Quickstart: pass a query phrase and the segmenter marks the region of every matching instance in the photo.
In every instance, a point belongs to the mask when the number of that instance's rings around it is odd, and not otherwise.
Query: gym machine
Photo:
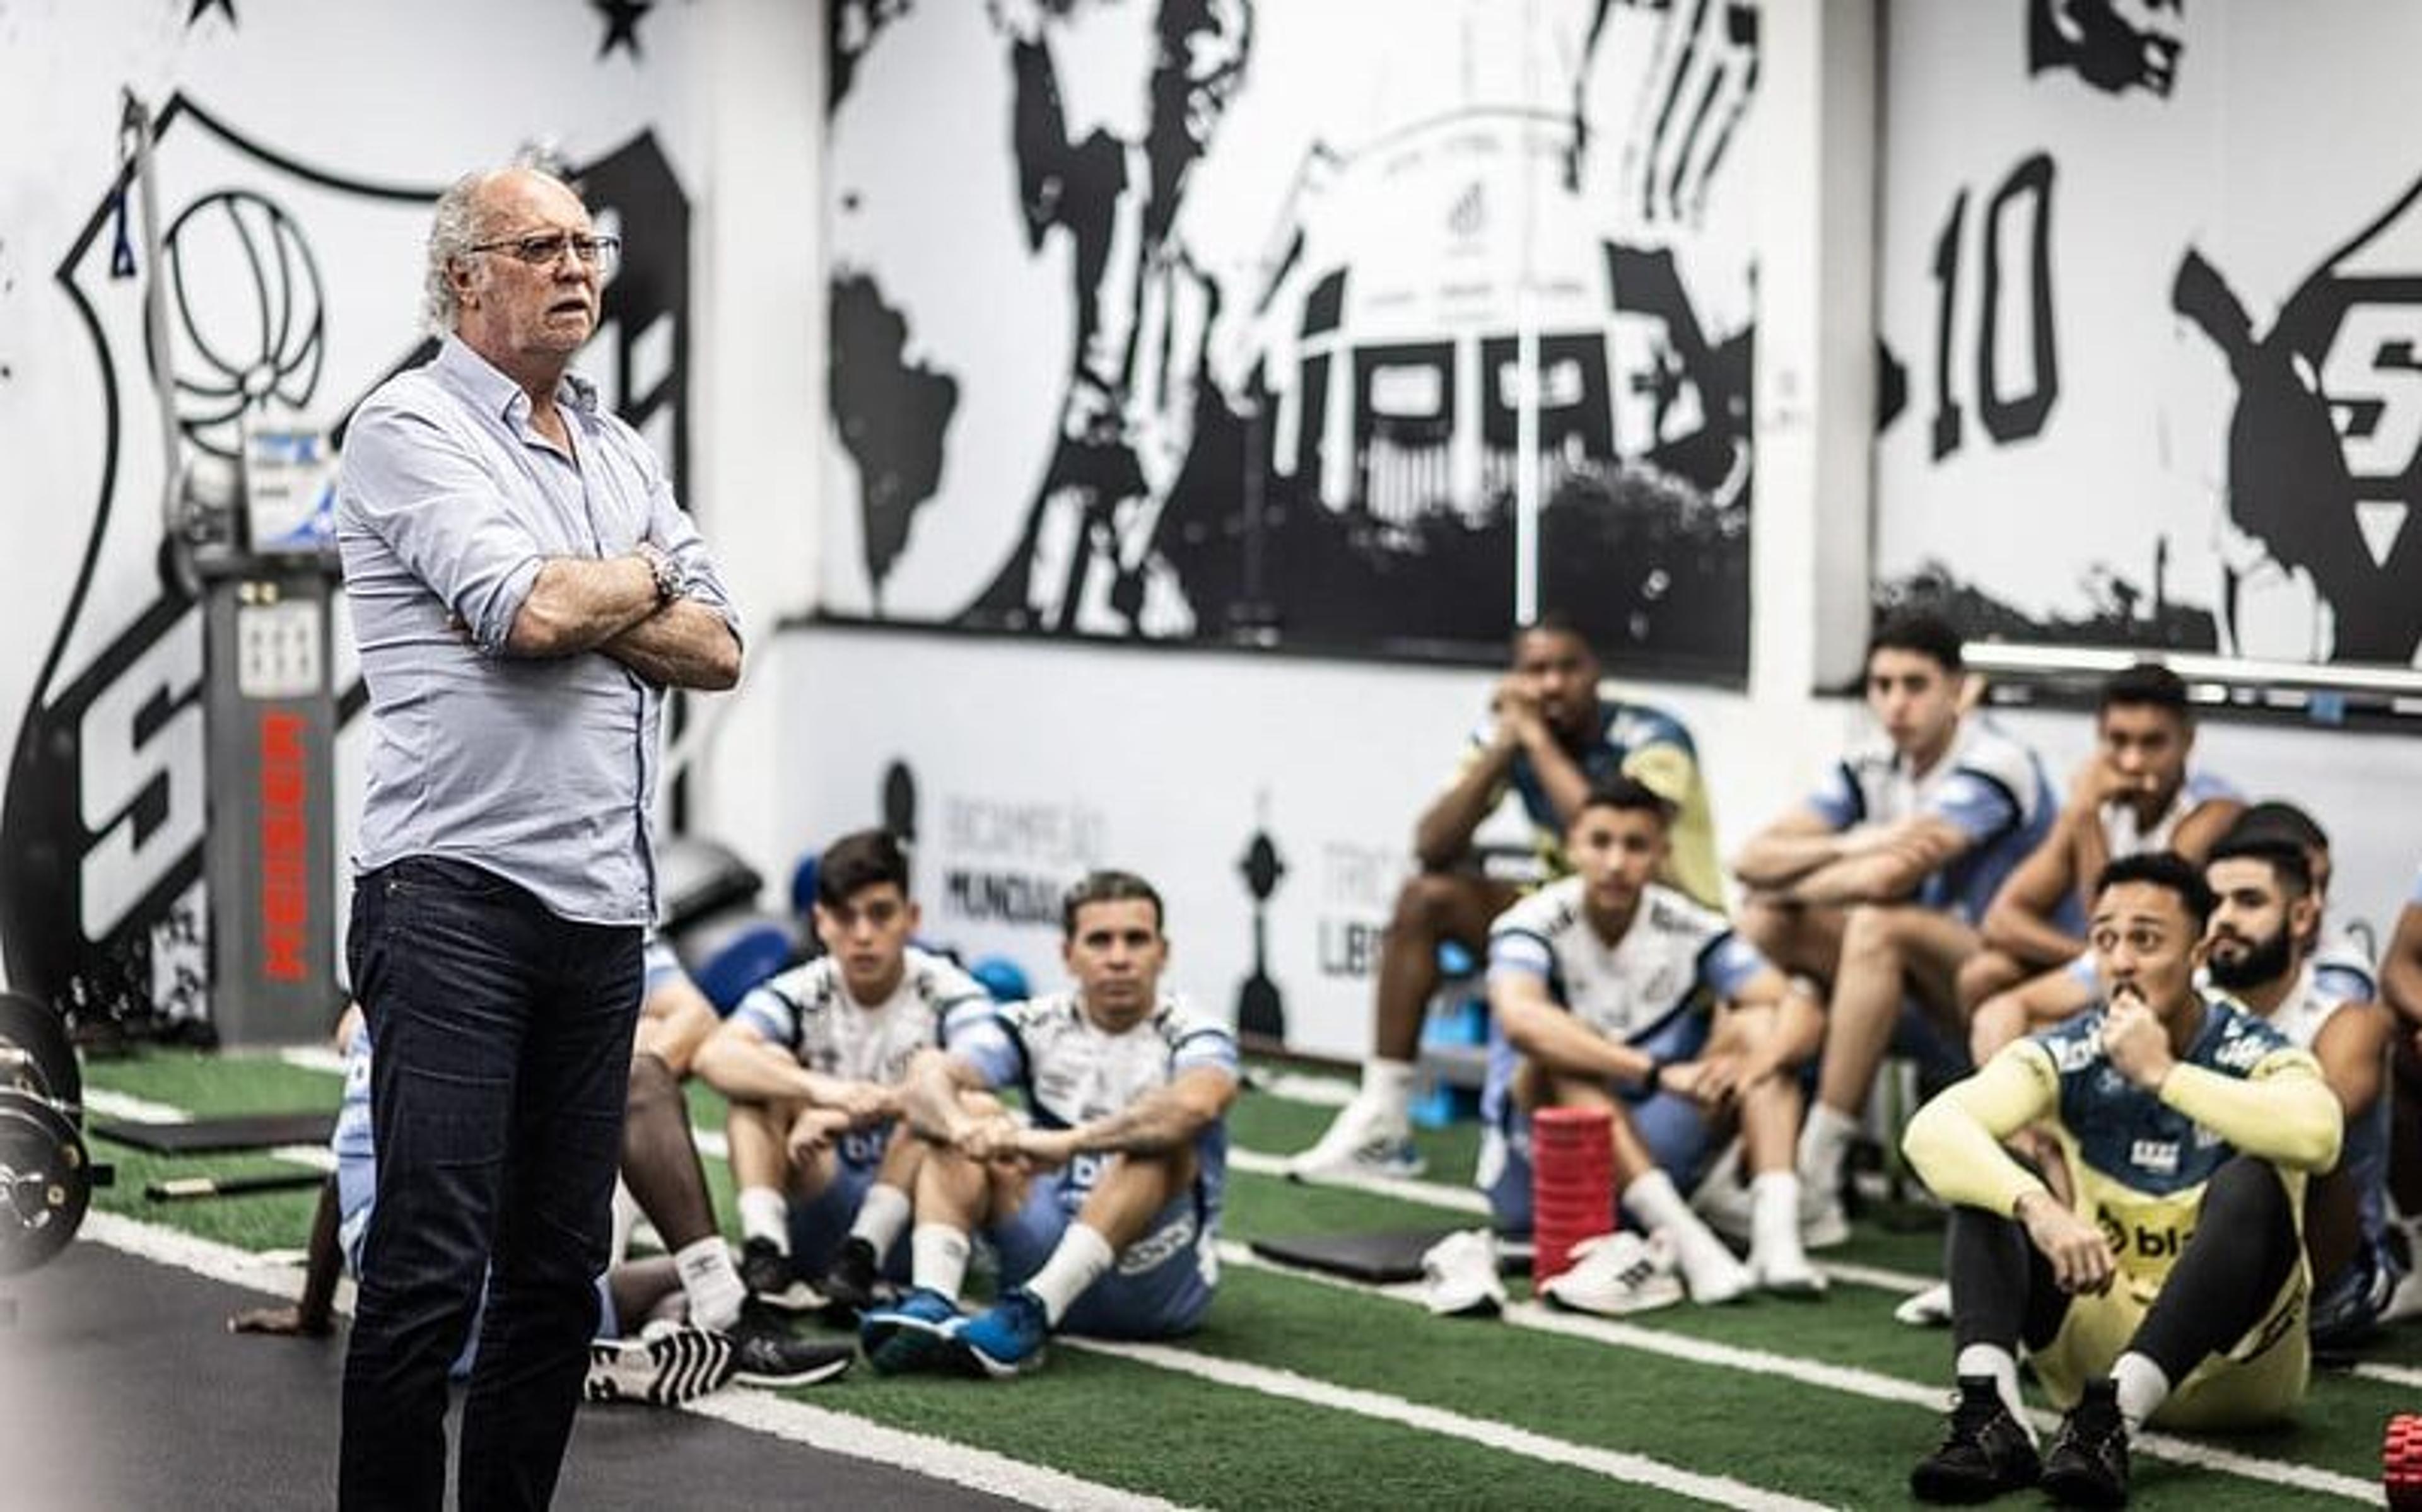
[[[114,1168],[92,1163],[83,1139],[80,1069],[59,1016],[39,1003],[20,994],[0,992],[0,1277],[29,1270],[54,1257],[72,1239],[85,1217],[93,1187],[111,1184]]]

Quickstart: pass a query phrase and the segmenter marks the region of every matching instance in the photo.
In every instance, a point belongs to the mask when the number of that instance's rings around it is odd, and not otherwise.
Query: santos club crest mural
[[[1756,8],[1725,0],[1503,6],[1466,0],[1375,0],[1295,7],[1248,0],[844,1],[835,5],[826,215],[832,335],[826,602],[839,616],[1027,632],[1493,654],[1511,624],[1523,397],[1518,335],[1535,330],[1541,600],[1590,625],[1616,662],[1716,678],[1743,671],[1753,470],[1749,373],[1754,315],[1748,130],[1759,61]]]
[[[412,323],[422,242],[437,187],[361,182],[239,134],[191,101],[173,99],[157,113],[154,161],[165,246],[159,269],[147,271],[132,169],[86,187],[90,214],[70,244],[47,252],[55,296],[71,307],[83,343],[68,342],[44,373],[57,394],[72,390],[90,454],[51,460],[50,477],[90,480],[53,502],[60,540],[76,532],[64,612],[54,624],[24,624],[24,652],[40,660],[17,724],[0,817],[0,925],[8,983],[89,1022],[200,1017],[208,968],[201,845],[207,800],[203,617],[195,583],[165,543],[162,499],[170,460],[146,345],[144,278],[154,273],[165,285],[177,458],[208,488],[229,478],[242,420],[336,425],[385,377],[430,351]],[[581,366],[679,472],[686,444],[688,201],[651,135],[575,170],[602,224],[644,227],[606,293],[603,331]],[[342,711],[360,703],[341,635],[335,662]]]
[[[1877,575],[1882,598],[1947,601],[1971,631],[2033,640],[2160,646],[2270,659],[2414,664],[2422,645],[2422,167],[2387,103],[2405,96],[2422,13],[2389,0],[2349,0],[2324,8],[2195,6],[2114,0],[2011,0],[1993,7],[1894,6],[1887,60],[1880,314],[1886,367],[1878,456]]]

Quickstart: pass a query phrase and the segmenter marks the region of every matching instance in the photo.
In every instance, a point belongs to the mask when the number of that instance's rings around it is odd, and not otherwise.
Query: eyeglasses
[[[613,235],[573,235],[556,231],[476,244],[465,250],[472,253],[505,251],[523,263],[534,267],[553,267],[569,250],[581,265],[609,274],[617,263],[621,243],[621,238]]]

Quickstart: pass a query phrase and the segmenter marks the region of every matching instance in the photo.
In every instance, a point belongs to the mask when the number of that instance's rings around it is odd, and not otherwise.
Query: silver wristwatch
[[[679,561],[651,541],[641,540],[635,548],[635,552],[648,566],[653,575],[657,601],[661,606],[685,595],[688,585],[688,575]]]

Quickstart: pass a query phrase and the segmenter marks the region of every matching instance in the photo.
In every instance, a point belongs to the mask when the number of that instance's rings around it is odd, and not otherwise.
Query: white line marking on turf
[[[735,1385],[688,1404],[686,1410],[838,1455],[870,1461],[1039,1506],[1159,1512],[1174,1504],[1090,1482],[1046,1467],[1027,1464],[996,1453],[896,1430],[834,1411],[808,1407]],[[300,1296],[303,1273],[281,1261],[236,1247],[110,1213],[88,1212],[77,1237],[134,1256],[289,1301]],[[349,1317],[354,1310],[354,1287],[348,1280],[340,1283],[335,1310]]]
[[[117,1120],[144,1123],[183,1123],[192,1121],[192,1115],[179,1108],[103,1088],[86,1086],[83,1094],[83,1106],[87,1113]]]
[[[1414,1179],[1351,1175],[1323,1177],[1304,1184],[1341,1188],[1393,1197],[1401,1200],[1469,1213],[1486,1214],[1489,1210],[1486,1196],[1475,1189],[1456,1187]],[[1255,1175],[1285,1177],[1287,1158],[1231,1146],[1226,1158],[1231,1168]]]
[[[1304,1185],[1340,1188],[1392,1197],[1403,1201],[1462,1212],[1486,1215],[1490,1210],[1486,1195],[1476,1190],[1418,1179],[1338,1174],[1311,1178]],[[1935,1286],[1938,1278],[1880,1267],[1816,1260],[1816,1269],[1835,1281],[1910,1295]],[[1249,1174],[1285,1177],[1287,1158],[1232,1146],[1227,1155],[1230,1167]]]
[[[339,1052],[325,1044],[287,1047],[277,1051],[277,1059],[285,1064],[300,1068],[341,1076],[346,1072],[346,1058]]]
[[[1328,1408],[1506,1452],[1555,1466],[1578,1468],[1629,1484],[1646,1486],[1725,1506],[1800,1509],[1823,1505],[1731,1479],[1689,1472],[1643,1456],[1561,1440],[1497,1421],[1432,1407],[1380,1393],[1347,1387],[1286,1371],[1161,1345],[1062,1338],[1062,1345],[1125,1359],[1266,1395]]]
[[[855,1458],[916,1469],[919,1473],[1030,1504],[1059,1509],[1172,1509],[1178,1504],[1091,1483],[1074,1476],[935,1437],[885,1426],[845,1414],[763,1393],[724,1391],[687,1403],[688,1411],[747,1429]]]
[[[2422,1370],[2412,1367],[2372,1363],[2359,1363],[2351,1367],[2348,1373],[2359,1378],[2408,1388],[2422,1388]]]
[[[1277,1072],[1252,1082],[1253,1089],[1290,1102],[1331,1108],[1342,1108],[1352,1102],[1356,1090],[1353,1083],[1341,1079],[1312,1076],[1294,1072]]]
[[[1693,1338],[1611,1319],[1551,1311],[1537,1303],[1518,1303],[1505,1309],[1503,1319],[1514,1326],[1571,1337],[1583,1338],[1702,1364],[1785,1378],[1845,1394],[1942,1411],[1948,1390],[1867,1370]],[[2131,1438],[2131,1448],[2159,1457],[2266,1482],[2376,1504],[2380,1488],[2373,1482],[2301,1464],[2277,1461],[2194,1443],[2162,1433],[2140,1433]],[[1370,1293],[1376,1290],[1350,1280],[1277,1264],[1238,1244],[1223,1241],[1219,1250],[1223,1263],[1277,1272],[1347,1290]],[[2039,1410],[2030,1415],[2040,1428],[2056,1428],[2059,1415]]]

